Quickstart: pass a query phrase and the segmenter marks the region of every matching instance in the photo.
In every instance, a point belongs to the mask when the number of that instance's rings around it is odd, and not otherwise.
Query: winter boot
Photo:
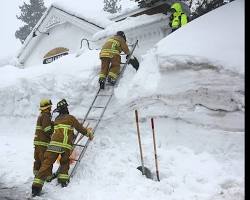
[[[69,185],[69,180],[64,180],[58,179],[58,183],[61,184],[61,187],[67,187],[68,183]]]
[[[113,87],[115,85],[116,81],[117,80],[109,76],[108,77],[108,83],[110,83]]]
[[[100,89],[104,89],[105,87],[105,79],[99,79]]]
[[[105,87],[105,82],[104,81],[100,81],[99,83],[100,85],[100,89],[104,89]]]
[[[32,186],[32,197],[39,196],[41,193],[42,188],[40,187],[38,187]]]
[[[68,183],[69,182],[62,182],[61,185],[61,187],[67,187]]]
[[[52,175],[47,177],[45,181],[48,182],[50,182],[55,178],[53,173]]]

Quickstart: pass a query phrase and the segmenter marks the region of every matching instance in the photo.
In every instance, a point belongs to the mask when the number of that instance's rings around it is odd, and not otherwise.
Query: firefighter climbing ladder
[[[126,63],[123,64],[122,67],[121,71],[114,86],[107,86],[105,90],[98,89],[98,90],[86,114],[83,121],[83,125],[86,122],[90,124],[91,127],[93,127],[93,132],[94,134],[110,102],[113,95],[115,86],[119,83],[121,77],[125,70],[134,51],[138,43],[138,40],[133,44],[131,52],[127,59]],[[80,162],[84,155],[91,140],[87,139],[83,140],[81,134],[77,133],[74,141],[72,153],[75,148],[80,149],[78,158],[73,160],[76,161],[72,164],[71,169],[73,169],[69,171],[69,175],[71,179],[72,178],[76,172],[77,169],[80,163]],[[97,118],[95,114],[99,115],[97,116]],[[98,103],[102,103],[101,105]]]

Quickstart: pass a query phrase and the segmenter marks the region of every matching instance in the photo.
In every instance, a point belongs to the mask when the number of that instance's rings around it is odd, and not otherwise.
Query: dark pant
[[[117,78],[120,71],[120,65],[121,59],[120,55],[114,55],[113,58],[107,58],[105,57],[101,58],[101,71],[99,75],[99,77],[105,79],[107,75],[114,79],[116,79]]]
[[[50,151],[46,151],[44,156],[45,158],[40,168],[38,173],[35,178],[43,182],[45,181],[48,176],[50,176],[50,171],[53,167],[54,162],[56,161],[60,153],[52,152]],[[58,181],[62,183],[65,182],[69,181],[68,170],[69,170],[70,162],[70,158],[69,160],[70,154],[70,150],[65,150],[65,152],[61,153],[60,165],[58,177]],[[43,187],[43,184],[41,183],[33,182],[32,188],[33,187]]]
[[[41,166],[43,161],[44,161],[44,155],[46,151],[47,147],[38,145],[35,145],[34,152],[34,158],[35,162],[34,160],[33,171],[34,175],[38,175],[37,174]],[[52,173],[52,167],[50,170],[50,176]]]

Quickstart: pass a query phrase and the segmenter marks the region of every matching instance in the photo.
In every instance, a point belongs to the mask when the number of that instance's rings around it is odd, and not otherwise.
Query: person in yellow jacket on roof
[[[50,173],[50,170],[54,163],[57,159],[59,155],[61,155],[59,173],[57,177],[58,181],[62,187],[66,187],[69,182],[69,177],[68,172],[70,164],[70,157],[71,151],[73,147],[74,129],[86,136],[91,140],[93,139],[93,133],[91,128],[85,129],[74,116],[69,114],[68,105],[65,98],[57,103],[56,111],[60,113],[56,118],[54,122],[54,132],[51,138],[51,140],[45,153],[45,159],[42,164],[37,174],[34,179],[32,186],[32,196],[36,196],[39,195],[42,189],[44,182]]]
[[[35,133],[34,142],[34,159],[33,172],[36,176],[38,172],[44,159],[44,154],[48,146],[51,139],[51,136],[53,132],[53,123],[51,120],[51,109],[52,103],[50,99],[42,99],[40,102],[40,110],[41,112],[37,120]],[[47,178],[48,182],[52,176],[52,167],[48,172],[48,180]]]
[[[114,85],[119,74],[120,70],[121,57],[120,54],[122,51],[126,54],[129,55],[129,50],[128,46],[126,42],[126,37],[123,31],[118,31],[115,35],[107,40],[103,46],[100,53],[101,65],[101,70],[99,74],[99,78],[100,88],[104,89],[105,82],[107,76],[108,82],[112,85]]]
[[[172,32],[185,25],[188,23],[188,18],[187,16],[183,11],[181,3],[173,3],[171,6],[170,12],[171,12],[170,20],[169,24],[172,29]]]

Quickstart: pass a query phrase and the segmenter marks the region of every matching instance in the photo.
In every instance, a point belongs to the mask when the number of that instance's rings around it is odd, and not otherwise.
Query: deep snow
[[[67,188],[56,187],[56,181],[45,185],[44,190],[44,199],[60,200],[67,199],[74,200],[78,199],[105,200],[119,199],[190,200],[244,200],[244,133],[245,98],[244,71],[244,19],[244,0],[236,0],[193,21],[165,38],[153,47],[146,55],[142,55],[141,67],[137,72],[129,66],[115,91],[115,95],[111,102],[97,131],[75,176]],[[98,51],[84,51],[80,56],[72,55],[66,56],[48,65],[39,65],[24,69],[8,66],[0,68],[0,91],[1,105],[0,124],[1,155],[0,169],[1,183],[10,188],[14,187],[13,192],[20,191],[19,199],[24,199],[30,191],[32,182],[33,142],[35,124],[38,113],[38,105],[41,98],[51,98],[54,104],[62,98],[66,98],[70,104],[69,109],[78,119],[82,119],[88,108],[98,87],[97,82],[100,62],[98,58]],[[139,110],[140,125],[145,162],[146,166],[154,173],[154,160],[150,122],[152,116],[155,120],[155,124],[160,177],[162,181],[158,182],[144,178],[136,168],[140,165],[140,161],[134,114],[135,109]],[[217,27],[226,20],[230,19],[235,28],[228,25]]]

